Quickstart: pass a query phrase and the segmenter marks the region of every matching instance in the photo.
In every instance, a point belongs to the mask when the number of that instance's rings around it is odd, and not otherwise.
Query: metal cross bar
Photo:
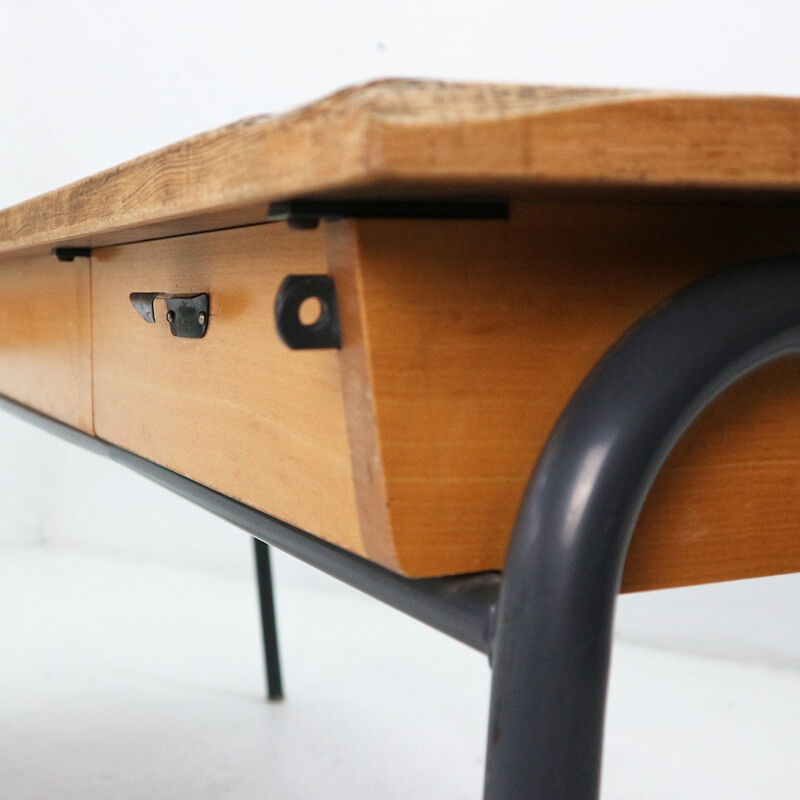
[[[411,579],[401,576],[255,509],[123,449],[70,427],[0,395],[1,408],[68,441],[109,457],[239,527],[258,539],[282,550],[484,653],[488,653],[493,618],[500,582],[500,573],[490,572],[439,578]]]

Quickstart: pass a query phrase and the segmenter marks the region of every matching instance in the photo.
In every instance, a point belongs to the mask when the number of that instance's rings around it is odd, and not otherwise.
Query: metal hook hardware
[[[169,324],[172,335],[182,338],[202,338],[205,334],[208,326],[209,314],[209,295],[205,293],[192,295],[186,294],[174,294],[155,292],[135,292],[130,294],[130,302],[139,315],[148,323],[155,323],[155,313],[154,302],[158,299],[164,299],[167,308],[166,319]]]
[[[341,339],[336,294],[333,279],[326,275],[288,275],[280,285],[275,300],[275,312],[277,332],[284,343],[292,349],[312,349],[341,348]],[[300,317],[300,308],[304,301],[313,298],[319,301],[320,312],[318,318],[310,324],[305,324]]]

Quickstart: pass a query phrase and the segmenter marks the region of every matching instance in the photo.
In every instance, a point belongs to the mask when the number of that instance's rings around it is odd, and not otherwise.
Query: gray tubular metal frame
[[[567,406],[541,454],[521,504],[505,564],[492,651],[493,671],[485,792],[486,800],[591,800],[598,797],[604,716],[614,611],[627,550],[639,511],[664,459],[694,419],[723,390],[758,367],[800,350],[800,257],[786,257],[727,269],[687,287],[633,326],[592,370]]]
[[[503,572],[413,581],[397,575],[120,448],[77,431],[7,399],[0,398],[2,408],[65,439],[112,458],[242,528],[261,541],[277,547],[491,656],[493,672],[484,800],[594,800],[598,797],[604,716],[614,610],[629,541],[641,506],[664,459],[691,422],[725,388],[764,364],[800,350],[800,257],[786,257],[730,268],[687,287],[632,327],[593,369],[563,412],[537,462],[517,516]]]

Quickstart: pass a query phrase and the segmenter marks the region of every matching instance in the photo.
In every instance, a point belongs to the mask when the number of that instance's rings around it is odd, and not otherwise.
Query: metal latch
[[[191,295],[187,294],[172,294],[156,292],[135,292],[130,294],[130,302],[139,315],[148,323],[155,323],[155,313],[154,302],[158,299],[164,299],[167,308],[166,319],[169,324],[172,335],[182,338],[202,338],[205,334],[208,326],[209,312],[209,295],[205,293]]]

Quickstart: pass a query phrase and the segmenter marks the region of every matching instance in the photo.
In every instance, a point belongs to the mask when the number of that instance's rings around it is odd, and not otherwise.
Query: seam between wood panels
[[[95,386],[95,352],[94,329],[94,304],[93,300],[94,290],[94,280],[95,262],[94,257],[92,254],[89,259],[89,346],[90,380],[91,426],[91,434],[96,437],[96,409]]]

